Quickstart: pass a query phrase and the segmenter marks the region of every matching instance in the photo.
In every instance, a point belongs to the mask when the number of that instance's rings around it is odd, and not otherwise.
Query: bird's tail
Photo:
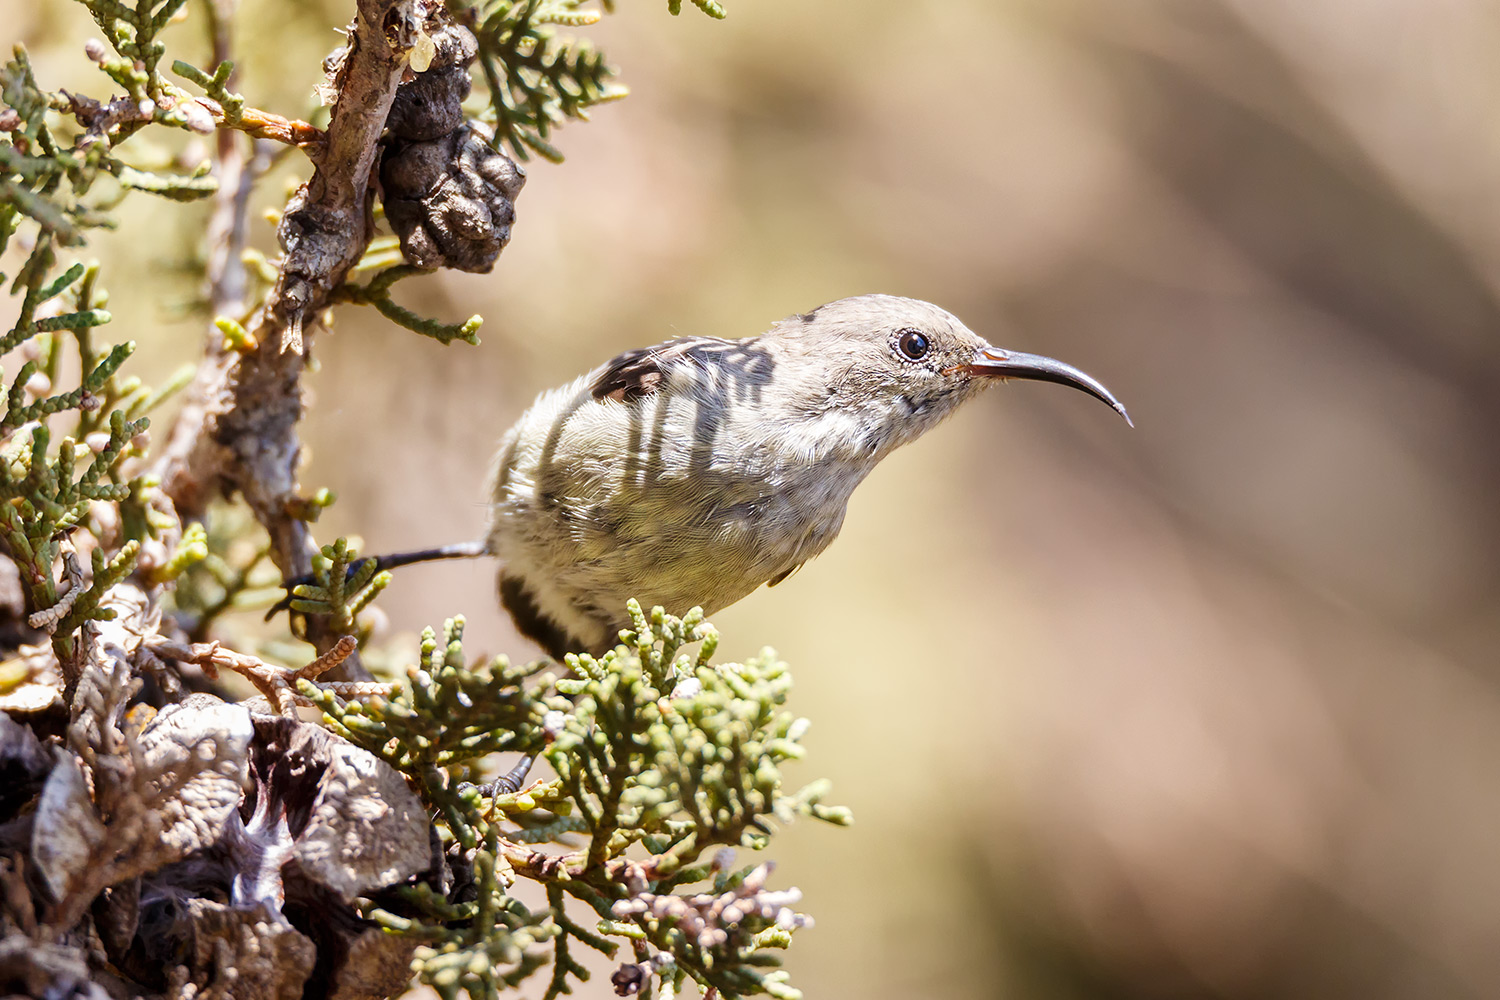
[[[486,540],[475,540],[420,550],[360,558],[350,563],[346,570],[346,579],[351,577],[366,565],[373,561],[377,571],[391,569],[416,563],[452,559],[481,557],[489,553]],[[283,584],[287,595],[270,608],[265,617],[267,622],[279,612],[290,607],[295,587],[315,583],[315,577],[309,574],[285,580]]]

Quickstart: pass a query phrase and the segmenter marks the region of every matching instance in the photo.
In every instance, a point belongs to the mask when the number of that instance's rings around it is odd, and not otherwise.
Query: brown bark
[[[244,351],[226,350],[216,329],[210,332],[207,354],[159,464],[163,488],[183,518],[199,518],[214,495],[240,492],[270,536],[272,559],[286,578],[310,572],[313,543],[305,522],[294,516],[300,448],[297,426],[302,414],[301,377],[317,316],[371,240],[371,187],[379,140],[403,70],[407,25],[427,12],[423,0],[360,0],[346,55],[336,81],[337,98],[323,145],[304,147],[315,162],[314,174],[287,206],[279,231],[284,253],[279,281],[246,325],[254,346]],[[235,255],[226,253],[213,298],[216,309],[238,305]],[[243,199],[236,199],[238,183],[220,192],[218,211],[229,224],[219,231],[232,234],[244,219]],[[308,639],[325,653],[341,636],[310,620]],[[367,677],[355,656],[342,663],[332,679],[349,680]],[[242,152],[221,178],[227,181],[244,169]]]

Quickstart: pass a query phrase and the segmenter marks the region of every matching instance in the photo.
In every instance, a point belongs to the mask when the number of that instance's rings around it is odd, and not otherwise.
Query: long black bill
[[[975,362],[963,368],[970,374],[994,377],[1046,381],[1068,386],[1082,391],[1104,402],[1117,412],[1133,427],[1133,423],[1125,408],[1101,382],[1078,369],[1049,357],[994,348],[981,348],[976,353]]]

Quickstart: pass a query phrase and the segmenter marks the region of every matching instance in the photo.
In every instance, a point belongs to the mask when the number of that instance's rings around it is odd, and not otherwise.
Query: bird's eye
[[[909,360],[919,360],[928,354],[930,346],[928,338],[918,331],[909,329],[903,331],[898,335],[897,346],[901,353]]]

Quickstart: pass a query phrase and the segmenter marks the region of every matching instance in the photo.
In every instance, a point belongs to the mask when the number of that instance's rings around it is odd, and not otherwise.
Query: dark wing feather
[[[795,564],[779,573],[767,581],[767,587],[774,587],[788,578],[799,570],[805,564],[805,560]]]
[[[683,338],[648,348],[633,350],[621,354],[608,363],[590,388],[593,398],[602,400],[607,398],[627,402],[645,397],[658,390],[664,377],[667,366],[682,358],[687,349],[699,342],[698,338]]]
[[[610,399],[625,402],[640,399],[658,391],[670,367],[683,362],[706,364],[716,362],[722,367],[728,367],[721,359],[734,357],[736,353],[743,353],[743,342],[707,337],[687,337],[668,341],[653,347],[629,351],[619,355],[606,365],[591,386],[592,397],[597,400]]]
[[[510,614],[519,632],[539,645],[552,657],[560,662],[568,652],[587,651],[584,642],[569,634],[563,626],[542,612],[534,597],[521,580],[502,571],[498,579],[498,589],[502,605]]]

